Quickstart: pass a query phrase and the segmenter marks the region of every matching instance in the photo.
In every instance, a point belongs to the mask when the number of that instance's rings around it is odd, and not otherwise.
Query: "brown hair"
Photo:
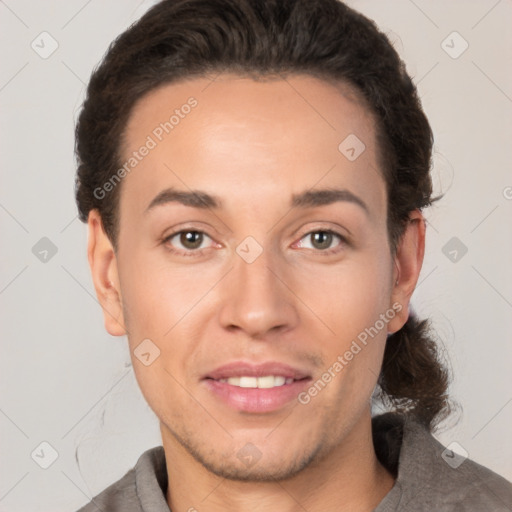
[[[155,6],[113,42],[102,62],[92,75],[76,129],[76,150],[78,165],[76,185],[76,197],[81,220],[86,221],[90,209],[99,209],[106,232],[116,248],[118,229],[118,203],[122,184],[113,188],[105,198],[95,194],[120,168],[120,142],[130,114],[136,101],[158,86],[186,78],[225,71],[253,77],[293,74],[308,74],[333,82],[348,84],[362,99],[375,118],[380,152],[380,165],[387,185],[388,205],[387,225],[392,255],[396,250],[411,211],[429,206],[433,202],[430,170],[433,139],[431,129],[421,106],[416,89],[400,58],[385,35],[379,31],[373,22],[337,0],[164,0]],[[384,396],[396,410],[413,414],[430,428],[447,406],[447,373],[439,361],[436,345],[427,334],[427,321],[420,322],[412,313],[403,328],[388,337],[379,383]]]

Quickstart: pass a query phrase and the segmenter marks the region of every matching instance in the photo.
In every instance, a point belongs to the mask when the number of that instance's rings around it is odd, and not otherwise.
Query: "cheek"
[[[387,336],[387,323],[381,319],[389,309],[390,288],[388,284],[391,259],[375,257],[383,250],[361,254],[345,266],[341,265],[338,271],[327,271],[322,275],[317,274],[313,291],[309,293],[308,298],[321,319],[331,330],[330,336],[323,338],[322,347],[325,371],[333,375],[332,382],[322,401],[332,405],[333,409],[347,411],[347,408],[365,406],[374,389],[379,374]],[[388,317],[394,316],[392,310]],[[329,375],[324,375],[326,379],[330,379]],[[341,402],[345,407],[338,407]]]
[[[158,338],[166,336],[173,327],[185,317],[208,291],[218,278],[215,269],[208,270],[204,268],[199,271],[192,267],[186,268],[182,265],[172,265],[163,256],[156,257],[135,252],[120,268],[120,277],[124,307],[128,317],[125,321],[131,333],[146,336],[152,335]]]
[[[332,331],[337,339],[346,341],[355,338],[360,332],[374,324],[381,314],[385,312],[388,306],[391,291],[388,285],[389,277],[389,261],[362,254],[345,265],[341,264],[338,269],[330,268],[320,269],[315,272],[315,279],[307,278],[309,282],[305,282],[303,293],[311,307]],[[313,281],[315,286],[310,286]]]
[[[189,362],[193,361],[195,351],[197,350],[195,328],[194,306],[206,292],[198,277],[174,270],[164,269],[161,264],[137,258],[135,254],[120,273],[125,321],[128,331],[128,339],[134,372],[141,391],[149,405],[160,418],[172,402],[175,420],[180,416],[180,411],[186,409],[186,397],[182,396],[180,384],[185,381],[184,374]]]
[[[125,323],[129,334],[128,338],[134,370],[140,386],[149,403],[154,403],[164,396],[163,390],[179,386],[173,378],[183,381],[186,373],[193,366],[193,362],[202,356],[201,339],[205,337],[204,324],[215,309],[211,302],[216,294],[210,292],[219,278],[219,269],[204,268],[200,271],[193,267],[172,266],[165,257],[152,257],[134,251],[131,258],[126,258],[124,265],[120,265],[120,275]],[[138,360],[136,355],[141,353],[143,340],[151,340],[147,343],[152,360],[154,352],[158,356],[150,366],[144,366],[144,359]]]

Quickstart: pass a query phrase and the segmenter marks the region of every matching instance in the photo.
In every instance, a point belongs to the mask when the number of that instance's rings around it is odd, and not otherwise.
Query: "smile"
[[[279,375],[268,375],[266,376],[257,377],[249,376],[232,377],[225,379],[220,379],[219,382],[224,382],[236,387],[247,388],[251,388],[268,389],[282,386],[286,384],[291,384],[295,379]]]
[[[257,364],[239,361],[235,361],[208,372],[201,380],[211,398],[235,411],[250,413],[266,413],[279,411],[297,400],[299,395],[309,384],[312,379],[309,372],[283,363],[271,361]]]

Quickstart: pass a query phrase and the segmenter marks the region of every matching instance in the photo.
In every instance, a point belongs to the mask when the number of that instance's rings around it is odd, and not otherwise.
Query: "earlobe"
[[[388,332],[392,333],[397,331],[404,325],[408,318],[410,300],[416,286],[423,262],[425,246],[425,221],[423,216],[419,210],[414,210],[409,217],[409,221],[405,229],[397,249],[394,261],[396,270],[393,277],[393,287],[391,295],[391,304],[400,304],[401,308],[396,314],[394,318],[388,323]]]
[[[117,261],[113,246],[104,229],[102,220],[98,210],[92,210],[88,217],[88,260],[97,297],[99,302],[103,309],[105,328],[112,336],[121,336],[126,334],[123,313],[122,299],[118,274]]]

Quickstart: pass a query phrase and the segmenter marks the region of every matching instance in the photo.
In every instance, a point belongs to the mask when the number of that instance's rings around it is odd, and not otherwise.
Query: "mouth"
[[[252,413],[263,413],[274,412],[284,407],[297,399],[298,394],[307,386],[312,379],[308,373],[284,364],[272,362],[255,365],[241,362],[235,362],[218,368],[204,376],[202,380],[209,393],[229,407],[234,410]]]
[[[280,375],[270,375],[259,377],[247,376],[232,377],[218,380],[220,382],[243,388],[247,388],[268,389],[276,387],[280,387],[284,385],[288,385],[294,382],[294,379]]]

